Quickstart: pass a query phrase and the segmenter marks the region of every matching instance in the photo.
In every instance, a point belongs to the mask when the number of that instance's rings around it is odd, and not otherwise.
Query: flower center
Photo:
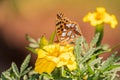
[[[103,16],[101,13],[97,13],[95,17],[96,20],[102,20]]]

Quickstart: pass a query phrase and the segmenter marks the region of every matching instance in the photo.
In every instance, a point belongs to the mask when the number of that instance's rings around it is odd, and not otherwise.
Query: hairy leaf
[[[23,62],[20,68],[20,73],[22,74],[28,66],[30,61],[31,55],[28,55]]]
[[[49,44],[52,44],[54,42],[55,32],[56,34],[55,30],[50,37]]]
[[[95,46],[98,41],[100,33],[97,33],[93,38],[91,42],[90,41],[90,46],[91,48]]]
[[[12,69],[17,78],[21,77],[20,76],[20,74],[17,66],[13,61],[12,65]]]

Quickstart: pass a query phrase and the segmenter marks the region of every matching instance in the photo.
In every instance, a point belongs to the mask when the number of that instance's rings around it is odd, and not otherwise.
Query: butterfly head
[[[57,14],[57,19],[62,19],[64,15],[64,14],[60,12],[58,13]]]

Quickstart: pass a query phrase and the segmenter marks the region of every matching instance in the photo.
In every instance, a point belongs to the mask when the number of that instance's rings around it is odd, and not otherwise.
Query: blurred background
[[[28,44],[28,43],[25,38],[25,34],[29,34],[31,36],[36,39],[39,37],[41,37],[41,35],[46,34],[46,38],[47,36],[48,40],[50,35],[55,29],[56,14],[59,12],[61,12],[65,14],[65,16],[66,16],[72,20],[77,22],[79,24],[82,31],[84,37],[86,38],[87,42],[90,42],[94,34],[94,29],[96,28],[89,25],[91,24],[87,23],[84,23],[82,19],[88,12],[92,12],[96,10],[96,7],[105,7],[108,13],[116,15],[118,22],[120,22],[120,0],[0,0],[0,73],[5,70],[8,69],[13,61],[17,63],[17,64],[19,67],[26,55],[30,53],[25,48]],[[104,33],[105,33],[104,36],[102,43],[110,44],[110,46],[113,46],[119,43],[120,43],[120,25],[119,23],[115,29],[112,29],[108,26],[110,25],[106,25]],[[34,54],[32,54],[31,65],[35,65],[34,64],[36,57]],[[105,54],[101,56],[107,57],[110,54]],[[120,47],[116,49],[118,50],[119,54],[120,52]]]

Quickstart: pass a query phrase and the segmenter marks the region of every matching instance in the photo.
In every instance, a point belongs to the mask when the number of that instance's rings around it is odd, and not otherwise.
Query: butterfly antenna
[[[58,13],[57,14],[57,18],[60,19],[62,18],[64,14],[60,12]]]

